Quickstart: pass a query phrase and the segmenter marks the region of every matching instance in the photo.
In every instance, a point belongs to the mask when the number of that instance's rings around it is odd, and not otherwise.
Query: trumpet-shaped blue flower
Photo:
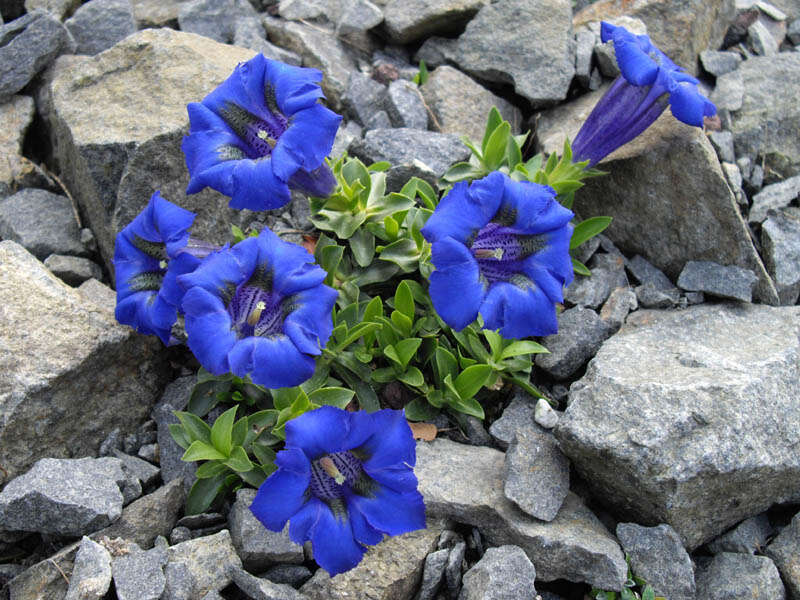
[[[697,90],[698,80],[686,73],[655,46],[646,35],[635,35],[622,28],[603,22],[601,26],[601,37],[604,42],[613,41],[618,65],[621,73],[594,108],[574,140],[572,148],[575,161],[589,160],[592,166],[619,147],[638,136],[657,119],[669,104],[672,114],[679,120],[692,126],[703,127],[703,118],[716,115],[716,107]]]
[[[563,287],[573,280],[573,272],[569,249],[572,227],[569,223],[574,214],[557,203],[553,188],[533,183],[513,181],[503,173],[495,172],[467,186],[466,182],[458,182],[442,200],[421,231],[424,237],[432,243],[432,259],[435,269],[430,278],[430,295],[437,312],[446,323],[457,330],[463,329],[481,314],[485,328],[499,331],[506,338],[546,335],[557,332],[556,304],[563,301]]]
[[[250,376],[254,383],[271,388],[295,386],[311,377],[315,369],[315,356],[320,354],[332,331],[331,311],[337,295],[336,291],[323,284],[327,273],[313,263],[313,257],[302,247],[283,241],[268,229],[264,229],[258,237],[250,238],[210,256],[192,273],[179,277],[179,283],[186,290],[182,304],[189,347],[204,368],[216,375],[230,372],[240,377]]]
[[[425,527],[425,509],[413,470],[415,463],[415,443],[403,412],[386,409],[371,413],[362,411],[351,413],[327,405],[287,422],[286,427],[286,447],[276,457],[277,470],[262,484],[250,508],[265,527],[280,532],[289,520],[289,537],[298,544],[311,540],[315,561],[332,575],[347,571],[358,564],[366,550],[364,546],[380,543],[384,534],[397,535]]]
[[[177,310],[181,303],[183,292],[176,280],[177,276],[192,271],[201,260],[193,253],[186,250],[190,242],[189,229],[196,215],[167,201],[156,190],[144,210],[116,236],[114,260],[117,293],[116,318],[120,323],[129,325],[141,333],[158,335],[165,344],[171,343],[171,329],[177,318]]]
[[[189,103],[190,131],[181,144],[191,178],[186,193],[197,193],[207,186],[231,197],[230,206],[239,209],[264,210],[278,208],[290,200],[290,186],[318,196],[329,196],[336,182],[324,161],[331,149],[341,117],[317,102],[324,96],[318,84],[322,76],[318,70],[291,66],[269,59],[260,54],[248,61],[238,65],[231,76],[199,103]]]

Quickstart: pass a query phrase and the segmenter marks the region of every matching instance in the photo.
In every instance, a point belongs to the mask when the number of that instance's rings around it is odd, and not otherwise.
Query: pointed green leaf
[[[280,411],[290,406],[297,397],[300,391],[300,387],[294,387],[290,388],[282,388],[270,390],[273,400],[274,408]]]
[[[379,161],[371,164],[367,166],[368,171],[373,172],[382,172],[387,170],[391,167],[391,163],[387,161]]]
[[[398,286],[394,298],[394,305],[396,309],[413,321],[415,311],[413,295],[411,289],[406,281],[402,281]]]
[[[207,479],[198,479],[193,485],[187,497],[185,508],[185,514],[190,515],[203,513],[209,509],[217,497],[222,491],[225,484],[226,476],[223,474]]]
[[[576,259],[572,257],[572,264],[574,272],[581,275],[587,276],[591,276],[591,271],[582,263]]]
[[[263,467],[274,463],[275,457],[276,459],[276,454],[274,450],[266,446],[259,444],[253,444],[253,453],[255,457]]]
[[[502,360],[516,356],[522,355],[544,353],[550,353],[543,345],[527,340],[521,340],[513,342],[503,350],[500,356],[500,360]]]
[[[195,440],[189,447],[181,458],[181,460],[188,462],[202,460],[223,460],[228,457],[212,446],[199,440]]]
[[[486,382],[492,373],[492,367],[484,364],[475,364],[463,370],[454,381],[454,386],[460,399],[465,400],[474,396]]]
[[[182,425],[178,423],[173,423],[168,426],[172,438],[179,446],[185,450],[191,445],[192,441],[190,437],[185,431]]]
[[[570,249],[574,249],[593,237],[603,232],[609,226],[612,221],[612,217],[604,216],[592,217],[581,222],[576,225],[573,231],[570,243]]]
[[[375,369],[371,373],[371,377],[372,381],[379,383],[386,383],[397,380],[396,374],[394,368],[389,367]]]
[[[248,421],[247,417],[243,417],[235,422],[231,431],[231,446],[239,446],[244,445],[248,430]]]
[[[488,144],[494,131],[500,126],[503,121],[503,119],[499,111],[495,105],[490,110],[487,119],[487,121],[481,145],[481,149],[485,153]]]
[[[473,397],[466,400],[459,399],[450,403],[450,407],[455,410],[462,413],[476,417],[480,419],[484,419],[485,415],[483,408]]]
[[[227,466],[237,472],[246,472],[251,470],[254,466],[247,455],[247,454],[241,446],[235,446],[232,450],[229,458],[223,463]]]
[[[357,230],[349,239],[350,248],[352,252],[357,264],[362,267],[367,267],[372,261],[375,251],[375,236],[363,229]]]
[[[483,163],[485,167],[491,171],[499,168],[502,164],[505,156],[508,139],[510,135],[510,124],[504,121],[497,127],[491,135],[486,145],[483,155]]]
[[[458,372],[458,363],[454,355],[448,350],[441,346],[436,348],[434,355],[434,359],[439,379],[442,380],[448,375],[452,377],[456,377]]]
[[[199,440],[209,444],[211,443],[211,428],[207,423],[192,413],[177,411],[175,413],[186,433],[192,440]]]
[[[422,342],[422,338],[408,338],[399,341],[394,345],[403,368],[405,368],[414,356]]]
[[[337,269],[342,259],[344,251],[344,247],[337,245],[332,245],[323,248],[321,255],[320,265],[328,274],[325,280],[326,285],[333,285],[334,277]]]
[[[505,161],[509,168],[509,169],[513,169],[522,162],[522,154],[521,149],[514,136],[509,136],[507,142],[505,153]]]
[[[413,321],[409,317],[396,310],[391,313],[391,321],[401,333],[405,336],[410,336],[413,325]]]
[[[320,405],[328,405],[337,407],[343,409],[349,404],[355,394],[352,390],[339,387],[325,387],[312,392],[308,397],[310,402]]]
[[[362,381],[357,381],[354,386],[353,385],[358,400],[360,409],[369,412],[374,412],[380,409],[380,403],[377,395],[369,383]]]
[[[398,380],[412,387],[423,387],[425,383],[423,374],[417,367],[411,366],[405,372],[398,376]]]
[[[416,398],[406,405],[404,409],[406,419],[413,421],[426,421],[434,418],[440,411],[436,408],[431,406],[422,398]]]
[[[500,355],[503,349],[503,338],[496,332],[491,330],[483,329],[481,332],[489,344],[491,353],[491,358],[496,361],[501,360]]]
[[[216,461],[208,461],[199,466],[196,472],[196,477],[199,479],[205,479],[219,476],[220,475],[227,474],[229,471],[228,467],[221,463]]]
[[[218,416],[211,429],[211,444],[225,456],[229,456],[231,449],[232,428],[235,421],[235,416],[238,406],[234,406]]]

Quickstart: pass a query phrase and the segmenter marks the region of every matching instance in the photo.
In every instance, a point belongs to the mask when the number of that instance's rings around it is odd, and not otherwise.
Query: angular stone
[[[753,556],[748,554],[722,553],[717,555],[706,565],[696,572],[697,600],[728,600],[741,598],[751,600],[784,600],[786,596],[784,587],[774,563],[767,556]]]
[[[404,44],[435,34],[437,35],[460,30],[478,11],[481,7],[487,4],[486,0],[389,0],[384,9],[385,24],[390,40],[395,43]]]
[[[429,520],[426,529],[415,531],[386,539],[377,545],[369,547],[361,562],[354,568],[333,578],[323,569],[318,569],[313,577],[299,590],[311,600],[349,600],[355,598],[368,598],[376,600],[411,600],[421,577],[426,556],[436,548],[438,537],[444,528],[443,524]]]
[[[779,41],[775,39],[767,27],[759,19],[748,27],[748,45],[754,51],[756,55],[763,56],[775,56],[778,52]]]
[[[742,188],[743,180],[739,166],[733,163],[723,162],[722,161],[721,166],[727,181],[739,205],[743,206],[747,206],[747,198]]]
[[[694,567],[691,559],[684,548],[681,539],[669,525],[664,524],[654,527],[643,527],[634,523],[620,523],[616,529],[616,534],[624,550],[630,559],[631,570],[638,576],[646,580],[653,588],[656,596],[662,596],[671,600],[694,600],[695,595]]]
[[[463,70],[480,79],[513,86],[516,93],[529,100],[534,107],[553,104],[565,98],[575,70],[574,59],[574,40],[572,35],[570,3],[560,0],[508,0],[483,6],[458,39],[453,60]],[[508,27],[508,23],[515,23],[513,28]],[[498,31],[503,31],[503,35],[498,36]]]
[[[443,581],[444,572],[448,561],[449,549],[442,549],[431,553],[426,556],[418,600],[434,600],[436,594],[439,590]]]
[[[464,575],[462,593],[458,596],[459,600],[502,600],[506,599],[525,600],[536,600],[537,594],[535,587],[536,570],[522,549],[516,546],[507,545],[488,549],[483,557]]]
[[[752,293],[757,281],[757,277],[752,271],[733,266],[724,266],[710,261],[688,261],[678,279],[678,287],[684,290],[693,291],[700,291],[714,296],[748,302],[752,301]]]
[[[68,32],[59,20],[44,12],[32,12],[4,25],[0,25],[0,66],[0,101],[22,90],[31,79],[68,47]]]
[[[584,87],[588,87],[591,74],[593,52],[597,39],[594,33],[588,30],[581,30],[576,33],[576,47],[575,70],[575,76],[578,82]]]
[[[428,113],[423,98],[416,84],[403,80],[396,80],[388,85],[388,94],[385,102],[387,111],[393,123],[397,127],[425,130],[428,126]]]
[[[160,189],[164,197],[199,214],[192,227],[193,235],[212,242],[228,242],[231,223],[242,225],[246,215],[226,207],[227,199],[210,189],[188,197],[184,193],[189,179],[180,145],[188,127],[187,103],[200,100],[230,75],[235,65],[252,57],[252,51],[220,44],[198,36],[165,28],[144,30],[130,36],[108,51],[93,57],[67,57],[57,62],[43,97],[43,110],[64,182],[73,193],[96,236],[101,253],[110,271],[115,235],[143,209],[154,190]],[[153,81],[159,81],[159,102],[153,102]]]
[[[657,289],[653,283],[648,282],[635,288],[637,303],[644,308],[669,308],[678,304],[680,297],[680,291],[676,288],[668,290]]]
[[[735,70],[717,78],[716,85],[710,97],[710,99],[719,110],[725,109],[729,111],[737,111],[742,108],[745,92],[743,76],[741,70]]]
[[[153,28],[157,28],[169,26],[177,28],[178,24],[178,16],[182,5],[191,0],[132,0],[134,11],[134,15],[139,29]]]
[[[787,27],[787,37],[791,43],[796,46],[800,45],[800,19],[796,19]],[[800,12],[800,9],[797,10]]]
[[[798,558],[800,554],[800,512],[794,516],[792,520],[770,543],[763,552],[772,559],[781,575],[787,589],[789,598],[793,600],[800,597],[800,562]]]
[[[632,4],[619,2],[615,0],[600,0],[589,5],[576,14],[573,21],[576,26],[626,15],[640,19],[647,25],[647,32],[654,44],[658,47],[677,64],[693,74],[697,73],[697,55],[703,50],[720,47],[728,27],[735,17],[735,0],[642,0]]]
[[[368,0],[352,0],[351,2],[347,2],[337,23],[336,33],[340,36],[346,36],[363,33],[375,27],[383,22],[384,18],[382,10],[377,6]]]
[[[181,5],[179,10],[178,19],[179,28],[183,31],[197,34],[227,45],[233,42],[237,21],[241,19],[252,19],[257,20],[258,16],[253,7],[247,0],[194,0]]]
[[[0,427],[0,461],[10,479],[43,456],[93,455],[110,430],[118,427],[124,432],[132,431],[145,418],[164,380],[166,365],[161,357],[160,343],[117,324],[112,313],[93,303],[87,303],[82,294],[57,279],[43,265],[16,243],[7,240],[0,243],[0,300],[5,312],[0,327],[0,400],[4,420]],[[26,336],[20,336],[14,328],[25,323]]]
[[[79,7],[74,15],[66,21],[65,25],[76,42],[76,54],[82,54],[93,55],[106,50],[137,30],[133,7],[130,0],[94,0]]]
[[[350,117],[362,125],[366,125],[370,118],[383,109],[387,93],[387,87],[365,74],[357,71],[351,74],[348,83],[347,91],[343,99],[343,103]]]
[[[249,508],[255,497],[257,490],[247,488],[243,488],[237,491],[236,500],[228,516],[228,523],[232,541],[245,568],[253,572],[262,572],[270,565],[276,563],[291,563],[302,564],[304,560],[303,546],[290,541],[288,534],[288,526],[281,532],[274,532],[267,529],[258,521]]]
[[[65,600],[99,600],[105,596],[110,586],[112,578],[111,556],[106,548],[87,537],[83,537],[76,555]]]
[[[737,69],[742,61],[742,57],[737,52],[709,50],[700,51],[700,60],[702,65],[706,72],[718,77]]]
[[[109,524],[119,518],[122,511],[123,497],[120,488],[126,481],[121,462],[116,458],[46,459],[38,460],[29,471],[9,481],[0,493],[0,529],[11,531],[26,531],[65,536],[78,536],[90,533]]]
[[[286,50],[267,41],[265,37],[265,31],[261,19],[251,15],[238,18],[233,23],[233,45],[250,49],[263,54],[268,58],[289,64],[298,66],[302,66],[302,59],[296,53]]]
[[[732,552],[753,554],[757,551],[761,552],[766,545],[767,541],[773,533],[773,529],[766,514],[761,514],[743,521],[730,531],[718,537],[707,545],[709,551],[715,554],[723,552]]]
[[[47,12],[57,19],[62,20],[74,12],[77,7],[81,4],[80,0],[25,0],[25,8],[26,12],[30,13],[37,10]]]
[[[52,254],[44,261],[44,265],[55,275],[70,286],[75,287],[90,279],[98,279],[102,278],[102,270],[96,263],[86,258],[71,256],[67,256],[56,254]]]
[[[34,100],[28,96],[16,95],[0,104],[0,156],[6,157],[0,163],[0,198],[10,195],[27,166],[28,161],[22,155],[22,147],[24,136],[34,116]]]
[[[419,489],[425,499],[428,516],[447,518],[479,527],[490,545],[518,545],[536,566],[537,577],[545,582],[560,579],[585,583],[608,590],[620,590],[626,578],[627,568],[623,555],[614,538],[575,494],[568,494],[556,518],[549,523],[536,520],[519,510],[503,494],[503,453],[490,448],[462,445],[442,438],[431,442],[418,442],[417,447],[417,463],[415,471],[419,481]]]
[[[195,594],[200,597],[210,591],[218,591],[230,584],[232,580],[230,574],[232,568],[241,568],[241,561],[235,550],[228,530],[223,530],[218,533],[210,536],[201,537],[172,546],[168,548],[169,562],[182,562],[186,564],[195,580]]]
[[[558,317],[558,333],[544,337],[541,343],[549,350],[549,354],[538,354],[535,359],[536,365],[557,379],[566,379],[578,370],[593,356],[605,339],[609,337],[611,333],[609,326],[602,320],[594,310],[577,306],[561,313]]]
[[[678,312],[642,311],[603,346],[591,362],[583,379],[570,387],[570,404],[555,430],[561,448],[598,498],[612,507],[616,515],[641,523],[667,523],[673,527],[690,550],[713,538],[742,519],[762,512],[774,503],[796,498],[800,475],[800,460],[795,449],[800,429],[800,413],[794,400],[800,391],[797,332],[800,325],[800,308],[774,308],[760,305],[704,304]]]
[[[553,521],[569,491],[569,461],[560,450],[556,441],[552,434],[537,427],[519,427],[506,453],[504,495],[527,514],[544,521]]]
[[[564,290],[564,298],[568,303],[578,306],[597,309],[607,300],[613,290],[622,287],[627,287],[628,283],[624,268],[624,263],[621,256],[615,256],[596,254],[590,264],[591,276],[576,275],[575,280]]]
[[[312,573],[305,565],[293,565],[289,564],[283,565],[274,565],[266,570],[261,576],[275,583],[290,585],[295,588],[299,588],[304,582],[311,578]]]
[[[131,544],[125,554],[115,557],[112,563],[112,570],[116,593],[119,600],[159,600],[164,592],[166,581],[163,570],[167,562],[167,554],[164,548],[157,546],[145,552],[135,544]]]
[[[614,289],[600,311],[600,318],[608,327],[610,331],[615,332],[621,327],[629,313],[638,308],[638,300],[635,291],[628,286]]]
[[[306,600],[307,597],[288,585],[275,583],[269,580],[253,576],[243,569],[232,569],[231,574],[233,581],[239,589],[247,595],[247,597],[253,600]]]
[[[772,212],[762,225],[762,233],[761,237],[764,260],[766,266],[775,283],[782,305],[792,305],[796,303],[800,294],[800,210],[792,208]]]
[[[173,411],[184,410],[188,403],[189,397],[196,382],[196,376],[188,376],[177,379],[167,386],[160,401],[154,408],[151,415],[157,424],[157,436],[162,480],[166,483],[177,479],[181,481],[187,493],[194,481],[197,468],[197,463],[180,460],[184,450],[173,439],[169,430],[169,424],[180,423]]]
[[[627,262],[626,267],[633,277],[641,284],[652,283],[656,289],[663,290],[668,290],[677,289],[661,270],[656,268],[648,261],[640,255],[637,254]]]
[[[553,409],[548,401],[540,398],[536,403],[535,407],[534,418],[537,424],[546,429],[552,429],[558,423],[559,413]]]
[[[535,409],[535,400],[523,392],[517,392],[510,403],[504,410],[500,418],[494,421],[490,427],[489,432],[500,447],[506,450],[513,440],[519,428],[532,427],[534,423]]]
[[[732,129],[737,156],[747,156],[754,160],[762,155],[765,160],[764,167],[785,177],[800,173],[800,136],[795,135],[800,128],[800,106],[796,101],[800,91],[800,78],[796,76],[800,69],[800,53],[784,52],[772,57],[755,57],[743,62],[737,71],[743,77],[744,95],[741,108],[732,115]]]
[[[194,579],[189,569],[184,563],[178,562],[167,563],[163,570],[165,579],[164,590],[162,597],[172,600],[192,600],[194,592]]]
[[[748,218],[748,222],[753,223],[762,222],[767,217],[769,210],[783,208],[787,206],[800,195],[800,175],[796,175],[783,181],[765,186],[761,191],[754,195],[752,199],[752,204]]]
[[[136,457],[128,455],[120,451],[115,449],[113,453],[115,457],[121,460],[124,471],[125,470],[141,482],[143,486],[147,487],[155,483],[160,474],[160,469],[151,464],[146,461]]]
[[[440,132],[465,136],[479,143],[483,138],[486,120],[492,107],[497,107],[502,117],[510,123],[512,132],[519,132],[522,122],[522,116],[519,110],[506,100],[497,96],[476,82],[470,77],[448,65],[441,65],[431,72],[427,81],[420,89],[435,119],[432,123]]]
[[[727,131],[710,131],[708,136],[717,153],[718,157],[721,162],[727,162],[731,163],[735,162],[733,139],[731,132]]]

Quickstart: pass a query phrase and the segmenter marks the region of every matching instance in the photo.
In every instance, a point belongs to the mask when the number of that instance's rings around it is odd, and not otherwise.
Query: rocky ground
[[[397,600],[582,599],[592,587],[621,591],[631,569],[667,599],[800,599],[800,187],[800,1],[666,0],[571,2],[567,0],[98,0],[0,0],[0,297],[0,598],[12,600],[136,599],[374,599]],[[188,176],[179,146],[188,126],[185,104],[200,99],[254,53],[323,70],[328,105],[346,115],[333,152],[392,162],[390,188],[415,175],[434,181],[468,153],[458,136],[481,137],[488,109],[495,104],[518,132],[534,129],[534,149],[557,150],[572,136],[616,71],[612,50],[598,40],[601,18],[649,35],[665,52],[699,77],[720,113],[706,133],[677,122],[667,112],[649,131],[599,165],[609,173],[578,192],[576,210],[581,216],[612,215],[615,222],[581,257],[594,272],[569,286],[558,334],[542,340],[552,353],[536,357],[536,383],[558,402],[560,411],[520,394],[500,395],[486,422],[440,419],[438,439],[419,443],[417,473],[429,513],[428,529],[388,540],[370,550],[358,568],[332,579],[283,533],[267,532],[246,509],[255,491],[242,489],[214,514],[183,516],[183,500],[195,474],[168,433],[173,411],[186,406],[196,366],[187,354],[115,324],[110,264],[115,234],[144,207],[153,190],[199,214],[194,231],[208,240],[227,240],[229,223],[289,231],[289,240],[312,228],[304,198],[273,214],[232,211],[214,190],[184,197]],[[411,82],[423,58],[432,72],[423,86]]]

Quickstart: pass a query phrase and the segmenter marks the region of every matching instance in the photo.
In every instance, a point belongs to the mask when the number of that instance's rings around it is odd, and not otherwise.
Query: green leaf
[[[255,457],[263,467],[274,463],[276,455],[275,451],[268,447],[264,446],[260,444],[255,444],[252,449]]]
[[[444,393],[441,390],[430,388],[426,394],[426,398],[429,404],[437,408],[440,408],[444,405],[445,401]]]
[[[492,373],[492,366],[481,364],[475,364],[463,370],[454,381],[454,386],[460,399],[465,400],[474,396],[484,384]]]
[[[411,366],[403,373],[397,377],[398,380],[412,387],[423,387],[425,383],[423,374],[417,367]]]
[[[238,406],[234,406],[218,416],[211,429],[211,443],[218,451],[226,457],[230,455],[231,449],[232,428],[235,421],[235,417]]]
[[[572,264],[574,272],[581,275],[587,276],[591,276],[591,271],[582,263],[576,259],[572,257]]]
[[[343,409],[349,404],[355,394],[352,390],[339,387],[328,387],[321,388],[309,394],[308,398],[310,402],[320,405],[328,405],[337,407]]]
[[[501,359],[500,355],[503,348],[503,338],[496,332],[491,330],[483,329],[481,332],[489,344],[491,352],[491,358],[496,361]]]
[[[236,472],[246,472],[251,470],[254,466],[248,457],[244,449],[240,446],[236,446],[232,450],[229,458],[223,463]]]
[[[527,340],[521,340],[513,342],[503,350],[500,356],[500,360],[502,360],[516,356],[529,354],[550,353],[543,345]]]
[[[391,168],[391,163],[387,161],[377,161],[367,166],[368,171],[373,172],[381,172],[386,171]]]
[[[642,593],[642,597],[641,595],[642,600],[656,600],[655,595],[654,589],[648,584],[643,588]]]
[[[514,137],[509,135],[505,152],[505,161],[509,168],[509,169],[513,169],[522,162],[522,154],[521,149]]]
[[[214,408],[219,401],[219,396],[229,394],[232,383],[229,378],[225,379],[212,376],[201,378],[198,375],[198,383],[193,387],[187,408],[189,412],[199,417],[203,417]]]
[[[365,308],[363,318],[363,322],[372,321],[379,316],[383,316],[384,312],[382,299],[378,296],[376,296],[369,302]]]
[[[199,514],[207,511],[217,497],[221,492],[225,484],[226,476],[223,474],[207,479],[198,479],[193,485],[187,497],[185,508],[185,513],[188,515]]]
[[[553,181],[550,186],[560,195],[564,195],[573,193],[585,185],[581,181],[569,179],[563,179],[561,180]]]
[[[247,472],[238,473],[238,476],[249,485],[257,489],[261,486],[266,479],[268,475],[262,467],[258,466],[254,466],[254,468]],[[273,464],[270,472],[276,470]]]
[[[350,248],[352,252],[357,264],[362,267],[368,267],[372,261],[375,251],[375,236],[363,229],[357,230],[349,239]]]
[[[199,466],[196,472],[197,479],[205,479],[220,476],[218,475],[227,474],[229,470],[224,464],[216,461],[209,461]]]
[[[466,162],[461,162],[455,164],[448,169],[442,177],[442,180],[448,183],[455,183],[464,180],[472,180],[480,177],[486,174],[485,170]]]
[[[248,431],[248,421],[247,417],[241,417],[233,426],[231,433],[231,446],[240,446],[244,445]]]
[[[386,216],[383,221],[384,227],[389,240],[395,240],[399,232],[399,224],[390,216]]]
[[[483,153],[483,164],[490,171],[498,169],[502,164],[505,156],[508,139],[510,135],[510,124],[504,120],[492,133],[487,143]]]
[[[539,153],[528,160],[525,164],[525,169],[530,173],[534,173],[540,169],[544,158],[543,154]]]
[[[422,338],[408,338],[399,341],[394,345],[400,362],[404,370],[416,352],[422,342]]]
[[[379,383],[388,383],[397,379],[397,377],[394,368],[389,367],[375,369],[371,373],[371,377],[372,381]]]
[[[285,388],[271,389],[270,392],[272,396],[274,408],[280,411],[290,406],[295,400],[300,392],[300,387],[293,387],[291,388]]]
[[[633,591],[629,588],[625,587],[621,590],[621,594],[620,596],[621,600],[637,600],[637,598]]]
[[[414,319],[415,308],[413,296],[411,289],[406,281],[402,281],[398,286],[394,298],[394,304],[395,308],[410,319]]]
[[[406,405],[404,409],[406,419],[413,421],[426,421],[435,417],[439,413],[438,409],[431,406],[423,398],[416,398]]]
[[[413,77],[413,82],[420,86],[424,85],[428,79],[429,73],[426,65],[424,60],[420,60],[419,67],[419,72]]]
[[[343,166],[341,171],[343,179],[351,186],[357,181],[361,183],[365,189],[371,184],[370,177],[367,167],[358,159],[352,158],[347,161]]]
[[[168,426],[171,435],[173,439],[179,446],[185,450],[191,445],[192,441],[190,437],[185,431],[182,425],[178,423],[173,423]]]
[[[462,413],[476,417],[480,419],[484,419],[485,415],[483,408],[473,397],[465,400],[461,398],[450,403],[450,407],[455,410]]]
[[[457,376],[458,368],[458,364],[454,355],[448,350],[440,346],[436,348],[434,355],[434,360],[439,379],[443,380],[446,376],[450,375],[451,379]]]
[[[481,151],[485,154],[487,146],[492,135],[496,129],[500,126],[503,121],[503,119],[499,111],[495,105],[490,110],[487,119],[487,121],[481,145]]]
[[[412,239],[402,237],[386,246],[380,252],[380,257],[382,260],[389,261],[397,265],[404,272],[409,273],[417,269],[419,258],[419,250],[416,244]]]
[[[320,265],[328,274],[324,282],[331,287],[333,285],[334,277],[337,269],[342,259],[344,251],[344,247],[337,245],[333,245],[323,248],[321,255]]]
[[[555,168],[558,163],[558,158],[557,154],[553,151],[548,158],[547,162],[544,167],[544,172],[547,174],[551,173]]]
[[[186,433],[192,440],[199,440],[211,445],[211,428],[207,423],[192,413],[177,411],[175,413]]]
[[[380,409],[380,403],[376,393],[368,383],[363,381],[357,381],[353,387],[357,396],[360,408],[368,412],[374,412]]]
[[[181,458],[181,460],[188,462],[202,460],[223,460],[227,458],[227,456],[223,454],[214,447],[206,443],[196,439],[189,447]]]
[[[411,333],[413,325],[413,320],[404,314],[396,310],[391,313],[391,321],[400,332],[405,336],[409,336]]]
[[[576,248],[588,240],[604,231],[612,222],[612,218],[607,216],[599,216],[587,219],[576,225],[573,231],[570,243],[571,250]]]

